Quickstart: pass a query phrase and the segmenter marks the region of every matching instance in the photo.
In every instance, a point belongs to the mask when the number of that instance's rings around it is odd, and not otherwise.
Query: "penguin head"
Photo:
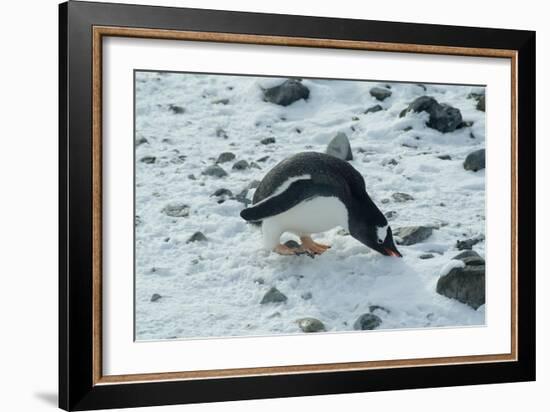
[[[387,221],[383,222],[378,222],[379,224],[361,221],[357,221],[350,225],[350,234],[362,243],[369,247],[386,256],[402,257],[402,255],[397,249],[393,239],[393,234],[391,228],[387,225]]]

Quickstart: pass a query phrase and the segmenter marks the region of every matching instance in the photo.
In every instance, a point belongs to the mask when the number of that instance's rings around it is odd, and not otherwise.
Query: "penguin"
[[[327,231],[339,226],[345,229],[357,240],[372,249],[386,256],[403,257],[394,244],[392,231],[386,218],[368,195],[363,177],[352,165],[345,161],[327,154],[314,152],[302,152],[283,160],[267,173],[255,191],[251,206],[242,210],[240,214],[244,220],[254,223],[261,223],[264,247],[283,255],[293,255],[306,253],[312,256],[321,254],[328,250],[330,246],[313,241],[310,235]],[[300,248],[292,248],[280,243],[280,236],[286,232],[293,233],[301,239]]]

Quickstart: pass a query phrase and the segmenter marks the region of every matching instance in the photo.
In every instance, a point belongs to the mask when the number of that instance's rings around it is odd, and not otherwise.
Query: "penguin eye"
[[[379,239],[377,239],[377,243],[380,244],[384,243],[383,242],[383,240]]]

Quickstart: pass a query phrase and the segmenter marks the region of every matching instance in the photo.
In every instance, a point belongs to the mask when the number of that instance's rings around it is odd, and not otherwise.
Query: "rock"
[[[326,330],[324,324],[319,320],[314,318],[308,317],[304,318],[302,318],[297,320],[298,325],[303,332],[308,333],[312,333],[324,331]]]
[[[265,156],[256,160],[258,161],[256,162],[264,162],[268,160],[269,158],[269,156]]]
[[[144,137],[140,137],[140,138],[136,140],[135,144],[136,146],[140,146],[140,145],[148,143],[148,140]]]
[[[234,197],[234,199],[243,204],[244,204],[246,208],[251,202],[252,204],[252,200],[247,198],[248,191],[249,190],[245,188],[238,194]]]
[[[403,202],[410,201],[414,200],[414,197],[408,194],[400,192],[397,192],[392,194],[392,198],[397,202]]]
[[[440,159],[443,160],[452,160],[451,156],[447,154],[445,155],[440,155],[436,157]]]
[[[222,128],[218,128],[216,131],[216,136],[219,137],[226,139],[228,138],[228,136],[227,132],[223,129]]]
[[[367,109],[364,113],[364,114],[375,113],[379,111],[382,111],[383,109],[381,105],[377,104]]]
[[[263,139],[259,142],[262,144],[267,145],[276,143],[276,139],[273,137],[268,137]]]
[[[156,157],[152,156],[145,156],[140,159],[140,162],[147,164],[152,164],[156,162]]]
[[[436,292],[442,295],[457,300],[470,306],[474,309],[476,309],[485,303],[485,265],[467,265],[464,267],[456,267],[452,269],[445,275],[441,276],[437,283]]]
[[[359,317],[355,322],[353,326],[355,330],[371,330],[375,329],[380,326],[382,322],[381,318],[376,315],[370,313],[366,313],[359,316]]]
[[[174,114],[183,114],[185,111],[186,110],[182,107],[177,105],[171,104],[170,103],[169,108]]]
[[[406,227],[401,227],[394,230],[393,234],[397,237],[396,242],[397,244],[406,246],[415,244],[423,241],[431,236],[433,232],[433,228],[424,226],[410,226]]]
[[[423,254],[419,256],[419,260],[420,259],[424,260],[433,258],[435,256],[431,253],[425,253],[427,254]]]
[[[380,101],[382,101],[391,96],[392,92],[387,89],[378,87],[373,87],[375,88],[370,89],[370,95],[374,97],[376,99]]]
[[[235,162],[232,167],[233,170],[244,170],[249,168],[250,167],[249,163],[245,160],[240,160],[236,162]]]
[[[466,158],[463,164],[465,170],[471,170],[476,172],[485,168],[485,149],[481,149],[470,153]]]
[[[150,300],[151,302],[155,302],[161,299],[163,297],[160,294],[156,293],[155,293],[151,296]]]
[[[339,132],[330,142],[327,147],[326,152],[328,154],[343,160],[352,160],[353,156],[350,144],[348,138],[345,133]]]
[[[250,164],[250,168],[255,168],[261,170],[261,167],[255,162],[251,162]]]
[[[474,258],[483,260],[484,265],[484,261],[482,257],[476,252],[472,250],[466,250],[451,258],[454,260],[461,260],[465,262],[466,264],[466,259],[469,259]]]
[[[485,93],[483,92],[477,92],[479,93],[471,92],[467,97],[471,99],[477,100],[476,107],[477,110],[485,112]]]
[[[197,232],[196,232],[188,239],[186,243],[198,242],[207,241],[207,239],[205,235],[201,232],[199,231]]]
[[[429,115],[429,119],[426,125],[443,133],[451,132],[457,129],[462,123],[462,116],[460,110],[446,104],[440,104],[437,100],[432,97],[426,96],[421,96],[413,101],[409,106],[400,113],[400,117],[404,117],[409,112],[427,112]]]
[[[477,236],[479,237],[463,240],[457,240],[456,246],[458,250],[471,250],[473,246],[480,242],[480,241],[484,240],[484,236]]]
[[[392,219],[397,215],[397,212],[395,211],[389,211],[384,214],[386,218],[391,220]]]
[[[264,97],[264,101],[284,106],[287,106],[301,99],[307,100],[310,93],[309,89],[303,85],[300,81],[293,79],[289,79],[277,86],[263,90]]]
[[[142,218],[138,215],[136,215],[135,218],[135,226],[138,226],[142,224]]]
[[[308,300],[312,299],[312,293],[310,292],[305,292],[301,294],[301,298],[304,300]]]
[[[181,203],[173,203],[165,206],[162,210],[162,212],[168,216],[173,217],[185,217],[189,216],[190,211],[190,207],[188,205]]]
[[[234,153],[230,152],[224,152],[219,155],[217,161],[216,159],[216,163],[225,163],[233,160],[237,157],[236,156]]]
[[[194,174],[190,174],[186,177],[188,177],[188,179],[192,180],[196,180],[196,178]]]
[[[211,196],[217,197],[218,199],[218,203],[222,203],[229,198],[233,198],[233,193],[228,189],[224,188],[220,188],[215,191]]]
[[[215,100],[211,103],[215,104],[219,104],[226,105],[229,103],[229,99],[227,98],[223,98],[221,99]]]
[[[227,176],[227,174],[224,169],[217,165],[212,165],[203,170],[202,173],[203,175],[217,177],[219,178]]]
[[[272,287],[263,297],[260,303],[260,304],[277,303],[287,302],[287,297],[276,288]]]
[[[301,245],[297,242],[293,240],[288,240],[288,241],[284,243],[284,245],[290,248],[295,249],[299,248],[300,246]]]

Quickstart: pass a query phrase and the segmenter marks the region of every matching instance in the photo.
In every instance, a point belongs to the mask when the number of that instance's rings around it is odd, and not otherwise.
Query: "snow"
[[[280,84],[283,79],[175,73],[136,72],[136,140],[148,139],[136,147],[135,209],[140,222],[136,227],[135,262],[135,302],[136,340],[195,338],[302,333],[295,320],[309,316],[321,320],[329,333],[351,331],[356,319],[376,304],[390,311],[375,309],[384,329],[484,325],[486,309],[476,311],[465,305],[434,292],[442,268],[458,253],[455,242],[485,233],[485,172],[464,171],[462,163],[469,152],[485,147],[485,114],[475,109],[476,102],[466,96],[480,87],[440,85],[426,85],[427,91],[414,84],[390,83],[392,95],[381,103],[368,94],[373,86],[384,87],[386,83],[305,79],[302,83],[310,89],[310,98],[284,107],[262,101],[262,88]],[[221,187],[238,194],[255,179],[260,180],[280,160],[302,151],[324,151],[329,141],[339,132],[347,133],[355,159],[349,162],[365,177],[368,192],[382,212],[397,212],[389,222],[390,227],[429,225],[437,228],[428,240],[411,246],[398,246],[403,259],[379,255],[337,228],[313,237],[319,242],[333,245],[329,251],[315,258],[282,256],[263,250],[261,230],[238,216],[244,205],[231,198],[220,204],[212,194]],[[465,121],[474,121],[473,126],[444,134],[425,126],[427,113],[398,115],[413,99],[426,94],[460,109]],[[201,171],[213,163],[221,152],[235,152],[236,160],[219,165],[229,174],[223,178],[201,175]],[[259,305],[263,296],[273,285],[288,297],[287,303]],[[190,217],[170,217],[161,212],[165,205],[177,203],[190,205]],[[261,169],[231,170],[233,163],[241,159],[257,162]],[[411,194],[415,200],[399,203],[390,198],[395,191]],[[205,234],[208,241],[186,243],[197,230]],[[364,115],[365,110],[379,103],[386,110]],[[184,107],[184,114],[175,114],[168,105]],[[259,144],[265,137],[275,137],[275,144]],[[150,165],[139,160],[148,155],[157,159]],[[473,247],[484,256],[485,241]],[[433,253],[433,259],[419,259],[420,254]],[[439,160],[439,155],[451,155],[451,160]],[[281,240],[298,239],[286,233]],[[162,297],[151,302],[154,292]],[[267,162],[257,160],[269,155]],[[226,105],[219,99],[229,99]]]

